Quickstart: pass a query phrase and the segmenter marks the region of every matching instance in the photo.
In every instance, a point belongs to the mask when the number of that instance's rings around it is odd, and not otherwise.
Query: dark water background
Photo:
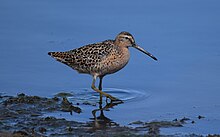
[[[176,118],[188,117],[196,121],[196,124],[188,124],[181,128],[163,129],[162,133],[186,133],[209,134],[220,133],[220,62],[220,2],[216,0],[187,0],[183,1],[169,0],[165,1],[161,0],[137,1],[125,0],[119,1],[115,0],[111,1],[75,1],[67,0],[63,1],[55,0],[21,0],[17,1],[7,0],[0,0],[0,92],[12,95],[22,92],[30,95],[51,96],[62,91],[76,93],[80,93],[82,89],[88,89],[89,94],[94,92],[90,89],[92,78],[88,75],[80,75],[66,66],[55,61],[47,55],[47,51],[63,51],[73,49],[89,43],[99,42],[108,39],[114,39],[117,34],[122,31],[127,31],[133,34],[137,43],[157,57],[160,60],[157,62],[134,49],[130,49],[131,53],[131,58],[129,64],[122,70],[115,74],[104,77],[104,90],[109,90],[116,91],[115,95],[130,100],[112,110],[105,113],[108,117],[120,124],[126,125],[130,122],[137,120],[149,121],[154,120],[172,120]],[[77,115],[73,118],[85,121],[92,117],[90,112],[85,106],[83,115]],[[195,119],[199,114],[206,117],[202,120]]]

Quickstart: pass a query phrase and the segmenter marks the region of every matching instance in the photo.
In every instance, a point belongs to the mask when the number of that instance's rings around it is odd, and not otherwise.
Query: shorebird
[[[134,37],[128,32],[121,32],[116,36],[115,40],[106,40],[102,42],[86,45],[79,48],[63,52],[49,52],[47,53],[58,61],[63,63],[67,65],[73,69],[78,71],[80,73],[84,73],[92,75],[93,79],[91,88],[97,92],[100,93],[100,101],[103,95],[110,99],[113,101],[119,100],[118,99],[102,91],[102,81],[104,76],[114,73],[125,67],[129,60],[130,56],[130,54],[128,48],[131,47],[135,48],[144,53],[152,58],[152,59],[157,60],[157,58],[150,53],[145,50],[135,43]],[[99,78],[100,80],[98,88],[95,85],[96,79]]]

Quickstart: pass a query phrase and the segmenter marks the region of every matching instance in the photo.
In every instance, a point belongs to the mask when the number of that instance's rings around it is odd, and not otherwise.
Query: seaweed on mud
[[[66,97],[63,97],[63,99],[61,103],[61,110],[66,112],[70,112],[71,116],[72,115],[72,111],[76,112],[77,113],[81,113],[81,109],[78,107],[72,106],[74,105],[70,102],[68,100]]]

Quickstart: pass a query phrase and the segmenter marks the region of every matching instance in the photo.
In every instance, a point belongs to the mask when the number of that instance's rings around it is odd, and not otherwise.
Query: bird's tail
[[[48,56],[49,55],[52,57],[57,57],[61,55],[63,53],[61,52],[48,52]]]
[[[49,55],[54,58],[58,61],[63,62],[61,63],[66,63],[67,53],[63,52],[48,52],[48,56]]]

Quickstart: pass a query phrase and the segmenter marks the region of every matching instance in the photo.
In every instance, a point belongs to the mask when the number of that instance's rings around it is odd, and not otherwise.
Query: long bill
[[[139,46],[135,44],[131,46],[133,47],[144,53],[152,58],[157,61],[157,58],[150,53],[145,50]]]

